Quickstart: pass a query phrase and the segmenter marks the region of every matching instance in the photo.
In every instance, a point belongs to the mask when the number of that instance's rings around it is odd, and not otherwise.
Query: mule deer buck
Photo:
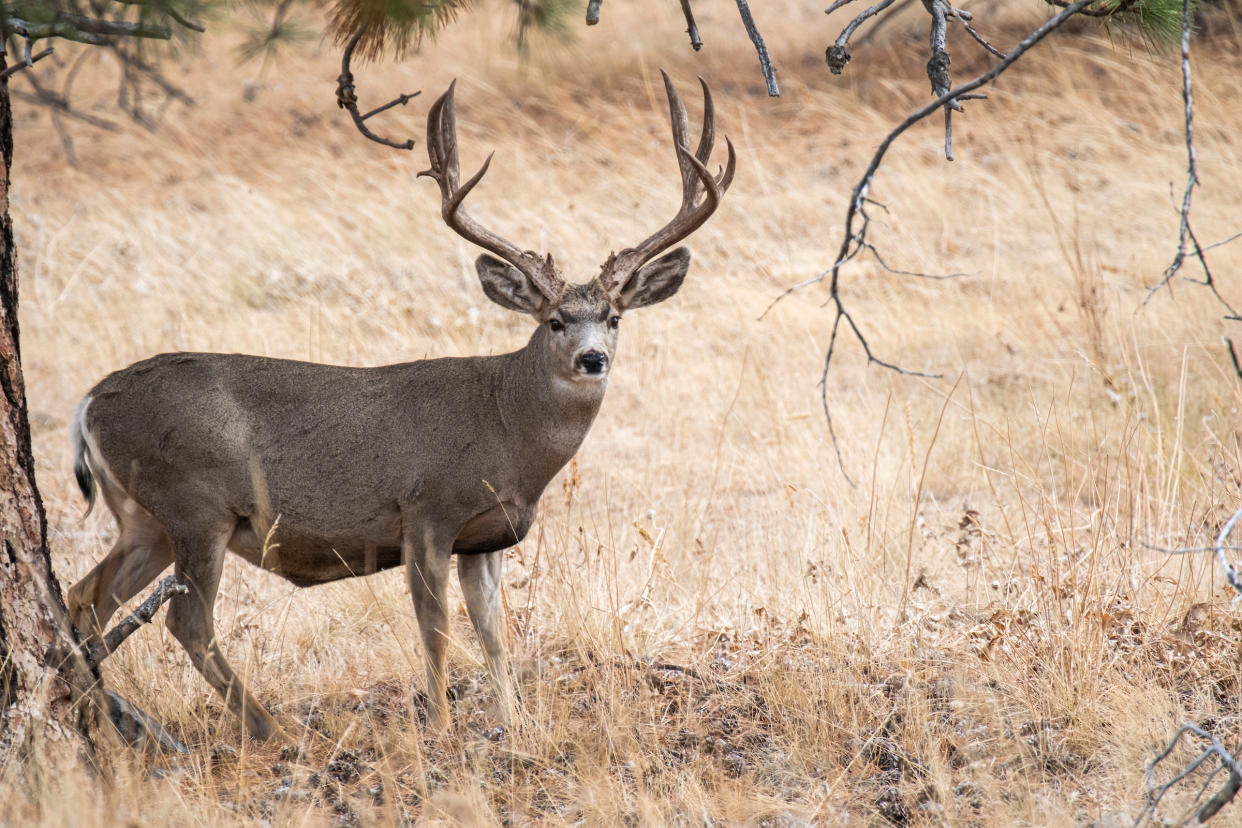
[[[177,353],[158,355],[105,377],[79,404],[72,428],[76,479],[91,506],[98,490],[118,523],[119,535],[109,554],[69,591],[69,608],[78,630],[94,642],[112,614],[171,565],[190,593],[171,601],[166,623],[200,673],[257,739],[279,732],[273,716],[249,694],[223,655],[213,632],[213,610],[226,550],[303,587],[404,565],[426,655],[430,726],[439,731],[448,725],[445,672],[449,626],[445,591],[454,552],[467,610],[481,643],[504,720],[512,711],[499,586],[504,552],[528,533],[541,492],[581,445],[603,400],[623,312],[666,300],[680,288],[691,257],[684,247],[662,254],[708,220],[734,177],[736,158],[730,142],[726,169],[714,176],[707,167],[714,141],[714,110],[708,85],[703,81],[704,121],[696,152],[689,151],[686,109],[664,75],[683,199],[673,220],[637,245],[609,256],[598,276],[583,285],[565,282],[552,258],[523,250],[480,224],[462,209],[463,201],[486,173],[491,157],[473,177],[460,184],[452,85],[428,114],[429,176],[440,186],[443,219],[455,232],[494,255],[480,255],[475,266],[485,294],[498,305],[533,316],[539,325],[522,350],[496,356],[433,359],[373,368],[344,367],[233,354]]]

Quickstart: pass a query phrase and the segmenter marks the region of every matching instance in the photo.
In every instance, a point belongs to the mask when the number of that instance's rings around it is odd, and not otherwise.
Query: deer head
[[[682,184],[682,203],[676,215],[663,227],[634,246],[610,254],[596,277],[585,283],[566,282],[551,255],[525,250],[482,226],[462,209],[465,198],[486,174],[492,159],[491,154],[476,174],[460,185],[454,106],[455,81],[429,110],[427,144],[431,168],[419,174],[433,178],[441,188],[443,220],[459,235],[491,252],[478,257],[475,267],[487,298],[503,307],[533,316],[541,324],[531,341],[544,351],[551,374],[569,383],[602,383],[608,378],[621,320],[626,311],[660,302],[677,293],[688,270],[691,254],[685,246],[664,253],[709,219],[733,180],[736,164],[735,150],[727,138],[728,158],[725,169],[714,177],[707,166],[714,144],[714,106],[708,84],[700,78],[704,97],[703,125],[696,151],[690,151],[686,111],[667,73],[662,73],[670,111],[673,138]]]

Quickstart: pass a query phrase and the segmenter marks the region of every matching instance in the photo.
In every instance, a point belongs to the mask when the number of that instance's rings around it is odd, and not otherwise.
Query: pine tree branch
[[[141,22],[104,20],[60,12],[52,20],[35,22],[15,16],[5,16],[0,22],[0,26],[6,31],[17,33],[29,39],[51,38],[55,37],[95,45],[102,45],[117,37],[132,38],[171,39],[172,32],[170,26]]]
[[[154,10],[166,14],[182,27],[200,33],[205,33],[206,29],[203,24],[191,20],[184,16],[173,2],[161,2]],[[149,0],[115,0],[118,4],[146,7],[150,6]]]

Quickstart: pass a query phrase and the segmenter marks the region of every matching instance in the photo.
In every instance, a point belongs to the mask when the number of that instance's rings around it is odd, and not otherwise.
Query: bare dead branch
[[[1214,276],[1204,254],[1205,249],[1200,244],[1189,221],[1186,221],[1186,230],[1194,249],[1195,258],[1199,261],[1204,274],[1203,281],[1191,279],[1187,280],[1207,286],[1217,300],[1227,311],[1226,319],[1238,319],[1238,314],[1227,299],[1220,293]]]
[[[122,738],[130,745],[138,749],[157,748],[169,753],[184,754],[188,753],[188,748],[173,736],[156,720],[113,691],[105,690],[108,717]]]
[[[184,28],[200,33],[205,33],[206,29],[204,25],[196,21],[191,20],[182,15],[175,5],[170,3],[161,8],[166,13],[176,22]]]
[[[1226,245],[1242,237],[1242,232],[1238,232],[1222,240],[1210,244],[1203,247],[1202,250],[1206,251],[1209,250]]]
[[[873,243],[867,242],[862,245],[876,260],[885,271],[893,274],[935,281],[942,281],[963,278],[970,274],[960,272],[956,272],[945,274],[931,274],[923,272],[905,270],[894,268],[887,264]]]
[[[31,67],[37,62],[49,56],[54,53],[54,48],[50,47],[37,54],[31,55],[21,62],[9,67],[0,73],[0,80],[4,80],[14,75]],[[27,41],[27,46],[29,46],[30,41]]]
[[[1121,0],[1115,5],[1107,4],[1095,9],[1087,9],[1080,12],[1084,17],[1101,18],[1106,18],[1122,14],[1128,11],[1136,4],[1138,0]],[[1060,8],[1066,8],[1070,5],[1069,0],[1044,0],[1050,5]]]
[[[996,48],[980,35],[969,23],[974,17],[968,12],[956,8],[946,2],[947,9],[961,24],[971,37],[987,51],[995,57],[1003,59],[1005,54]]]
[[[160,607],[174,596],[188,593],[188,587],[178,583],[172,575],[162,580],[155,590],[139,607],[110,630],[101,641],[85,648],[84,656],[91,665],[96,667],[120,646],[123,641],[144,625],[150,622]]]
[[[377,143],[399,150],[412,150],[415,145],[414,139],[398,142],[378,135],[369,129],[366,124],[367,119],[398,105],[404,106],[408,101],[419,95],[421,91],[401,95],[391,101],[364,114],[359,113],[356,90],[350,66],[353,53],[368,27],[365,22],[359,26],[343,51],[341,73],[338,78],[337,97],[338,107],[345,109],[349,112],[356,127],[363,136]]]
[[[1242,519],[1242,508],[1239,508],[1222,526],[1212,547],[1165,549],[1144,543],[1147,548],[1173,555],[1180,555],[1208,551],[1214,553],[1227,581],[1237,594],[1235,601],[1242,600],[1242,574],[1226,556],[1226,551],[1237,551],[1239,547],[1227,545],[1228,538]],[[1237,357],[1230,340],[1225,340],[1237,370]]]
[[[1153,295],[1166,285],[1181,268],[1186,256],[1189,233],[1189,218],[1193,189],[1198,182],[1197,159],[1193,135],[1193,96],[1190,60],[1191,0],[1183,0],[1183,9],[1181,50],[1182,88],[1184,108],[1185,138],[1188,162],[1188,174],[1180,211],[1178,248],[1172,262],[1166,269],[1161,279],[1149,289],[1144,304],[1151,300]]]
[[[768,51],[762,36],[758,30],[748,5],[748,0],[735,0],[744,26],[756,50],[765,79],[768,95],[772,97],[779,97],[780,93]]]
[[[947,11],[948,5],[946,0],[924,0],[924,4],[932,19],[929,38],[931,50],[931,55],[925,68],[931,85],[933,95],[939,97],[948,93],[952,86],[948,70],[951,62],[950,56],[946,49]],[[962,109],[956,99],[950,98],[945,105],[944,114],[945,131],[944,150],[946,160],[953,161],[952,146],[952,111]]]
[[[126,69],[132,70],[156,85],[169,99],[176,100],[187,106],[193,106],[195,102],[193,98],[183,90],[172,83],[155,67],[118,45],[113,45],[111,50]]]
[[[849,40],[860,25],[868,19],[882,12],[894,4],[898,0],[880,0],[880,2],[868,8],[854,18],[839,35],[832,45],[828,47],[825,55],[827,64],[832,74],[841,74],[851,58],[848,48]],[[839,0],[824,12],[830,14],[852,0]]]
[[[1216,759],[1216,765],[1209,771],[1197,794],[1192,801],[1192,810],[1214,778],[1222,772],[1228,772],[1227,782],[1198,811],[1196,817],[1199,823],[1208,821],[1233,799],[1242,787],[1242,770],[1237,755],[1228,751],[1215,735],[1197,725],[1184,724],[1178,730],[1169,743],[1150,763],[1147,770],[1147,800],[1135,823],[1142,825],[1147,819],[1156,819],[1156,812],[1164,797],[1182,782],[1197,772],[1211,759]],[[1158,767],[1169,758],[1181,742],[1183,736],[1195,736],[1208,743],[1205,749],[1182,770],[1162,785],[1155,784],[1155,773]],[[1191,814],[1187,813],[1183,819],[1175,820],[1175,824],[1183,824],[1188,821]]]
[[[1242,546],[1226,546],[1218,547],[1214,546],[1202,547],[1193,547],[1173,548],[1163,547],[1145,542],[1140,542],[1141,546],[1151,551],[1159,552],[1170,555],[1187,555],[1208,552],[1215,552],[1219,549],[1227,551],[1242,551]]]
[[[834,315],[820,382],[821,400],[841,470],[848,480],[832,421],[827,398],[827,382],[843,319],[863,349],[867,361],[901,374],[938,378],[935,374],[909,370],[877,357],[846,306],[841,294],[841,267],[871,246],[866,236],[870,221],[867,209],[870,188],[881,163],[892,145],[905,131],[937,110],[993,81],[1048,35],[1096,0],[1077,0],[1031,32],[1002,60],[985,72],[954,88],[948,89],[934,100],[913,112],[885,137],[873,155],[863,175],[854,188],[847,209],[842,240],[835,261],[830,268],[782,292],[773,302],[769,309],[792,292],[828,280],[830,294],[828,303],[834,306]]]
[[[600,10],[603,0],[589,0],[586,12],[586,25],[597,25],[599,21]]]
[[[893,22],[904,9],[914,4],[917,0],[898,0],[890,12],[879,19],[855,41],[855,45],[862,46],[872,41]]]
[[[116,125],[110,121],[73,109],[70,104],[54,91],[43,88],[34,78],[33,74],[23,75],[31,84],[35,91],[33,95],[19,90],[10,90],[10,94],[17,99],[36,104],[46,106],[59,113],[99,129],[110,131],[116,131]]]
[[[681,6],[687,25],[686,33],[689,36],[692,48],[696,51],[701,50],[703,44],[700,38],[698,29],[693,15],[693,11],[690,4],[690,0],[681,0]]]

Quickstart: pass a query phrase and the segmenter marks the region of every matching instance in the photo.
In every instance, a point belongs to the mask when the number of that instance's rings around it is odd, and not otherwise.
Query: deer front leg
[[[170,602],[166,623],[167,627],[183,646],[195,667],[205,679],[223,698],[228,706],[242,721],[247,731],[256,739],[266,740],[280,733],[279,726],[267,710],[248,693],[219,648],[214,635],[213,611],[227,543],[232,531],[231,527],[211,534],[185,532],[173,535],[172,543],[177,581],[189,587],[189,593]]]
[[[504,550],[487,553],[461,553],[457,559],[459,577],[470,618],[482,645],[488,670],[496,689],[498,714],[502,722],[507,726],[512,723],[514,710],[507,663],[507,649],[504,633],[504,614],[501,599],[501,578],[504,560]]]
[[[451,539],[446,542],[438,540],[433,529],[416,525],[406,525],[403,534],[403,555],[406,562],[408,582],[425,651],[429,703],[428,712],[428,727],[435,732],[443,732],[449,725],[446,676],[447,648],[450,633],[446,597],[451,555]]]

